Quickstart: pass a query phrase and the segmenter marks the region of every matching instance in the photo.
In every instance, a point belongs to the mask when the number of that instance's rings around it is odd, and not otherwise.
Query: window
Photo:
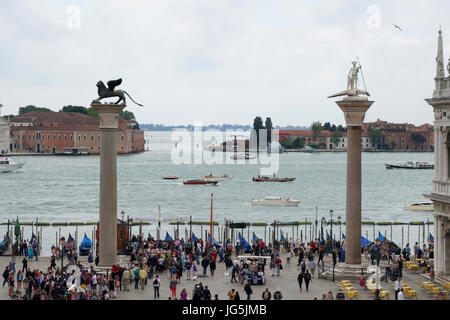
[[[91,141],[95,140],[94,139],[94,137],[95,136],[91,135]]]
[[[101,135],[98,135],[98,139],[100,142],[101,136]]]
[[[124,140],[124,136],[122,134],[121,138],[122,142]]]
[[[67,140],[67,136],[65,134],[64,136],[64,140],[66,141]]]
[[[53,140],[56,140],[56,135],[53,135]]]
[[[48,140],[50,140],[50,135],[48,135]]]
[[[58,135],[58,139],[60,142],[61,139],[61,135]]]
[[[402,143],[405,143],[405,139],[402,139]]]
[[[87,140],[87,136],[84,136],[84,140]]]
[[[71,142],[73,138],[71,134],[70,137]]]

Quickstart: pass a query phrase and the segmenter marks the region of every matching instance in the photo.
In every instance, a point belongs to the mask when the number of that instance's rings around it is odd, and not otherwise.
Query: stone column
[[[434,218],[434,268],[435,274],[439,274],[439,267],[437,262],[440,260],[439,257],[439,251],[440,247],[439,240],[440,239],[439,220],[437,214],[433,214]],[[433,201],[436,209],[437,205],[435,201]]]
[[[99,235],[99,264],[103,266],[110,266],[116,263],[117,249],[117,141],[117,134],[119,114],[126,106],[124,105],[93,103],[91,105],[99,114],[101,134],[100,169],[100,212]]]
[[[367,97],[359,96],[350,96],[336,102],[344,113],[347,127],[347,171],[346,194],[346,242],[345,263],[351,265],[357,265],[361,264],[361,129],[364,119],[366,111],[370,108],[374,101],[368,101]]]

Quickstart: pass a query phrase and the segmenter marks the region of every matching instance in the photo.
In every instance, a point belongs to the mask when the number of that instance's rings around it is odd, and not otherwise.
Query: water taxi
[[[279,178],[273,177],[273,178],[265,176],[258,176],[257,178],[253,177],[253,181],[256,182],[288,182],[295,181],[296,178]]]
[[[388,169],[400,168],[405,169],[434,169],[434,164],[424,161],[419,161],[415,162],[409,161],[404,161],[406,162],[396,163],[389,163],[385,164],[387,170]]]
[[[233,160],[245,159],[246,160],[255,159],[256,157],[256,155],[252,155],[248,153],[242,154],[242,153],[240,154],[237,153],[233,154],[230,158]]]
[[[216,180],[215,180],[195,179],[193,180],[182,181],[184,185],[206,185],[211,184],[216,185],[220,182]]]
[[[284,199],[281,198],[283,197],[264,197],[266,198],[256,200],[252,200],[251,203],[253,205],[272,206],[291,207],[298,206],[300,202],[300,200],[296,200],[288,198]]]
[[[180,178],[177,176],[163,176],[163,179],[168,180],[175,180]]]
[[[0,157],[0,173],[12,172],[18,170],[23,167],[24,163],[15,163],[11,158],[7,157]]]
[[[432,202],[423,202],[421,203],[416,203],[408,205],[404,207],[404,210],[411,211],[434,211],[434,206]]]

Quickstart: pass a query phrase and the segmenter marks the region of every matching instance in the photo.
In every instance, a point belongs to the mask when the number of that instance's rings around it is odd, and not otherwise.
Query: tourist
[[[206,255],[204,258],[203,256],[203,260],[202,258],[201,264],[203,268],[203,276],[206,277],[207,273],[206,275],[207,271],[207,268],[209,264],[208,259],[207,261]]]
[[[234,301],[235,300],[240,300],[240,296],[238,291],[235,291]]]
[[[236,295],[235,289],[231,289],[228,293],[229,300],[235,300],[235,293]]]
[[[282,297],[281,289],[278,287],[275,291],[273,295],[274,300],[281,300],[283,296]]]
[[[190,260],[191,259],[187,259],[186,263],[185,264],[185,268],[187,279],[188,280],[190,280],[190,276],[191,272],[192,264]]]
[[[22,268],[22,272],[25,272],[27,270],[28,266],[28,261],[25,255],[24,258],[22,261],[23,266]]]
[[[434,269],[434,268],[435,267],[431,266],[429,275],[430,279],[431,282],[434,283],[435,274]]]
[[[398,298],[398,293],[401,291],[402,287],[401,279],[399,276],[395,282],[394,288],[395,292],[395,300],[399,299]]]
[[[218,294],[215,294],[214,299],[215,300],[219,300]]]
[[[299,286],[300,292],[302,292],[302,284],[304,279],[304,275],[303,271],[300,270],[299,274],[298,275],[297,279]]]
[[[115,297],[114,293],[115,291],[115,285],[114,280],[111,275],[110,275],[107,282],[108,294],[111,298],[111,295],[114,299]]]
[[[334,300],[345,300],[345,296],[342,290],[343,289],[339,289],[338,293],[336,295],[336,299]]]
[[[144,290],[145,286],[145,283],[147,279],[147,272],[143,269],[142,268],[139,272],[139,279],[140,285],[142,290]]]
[[[205,286],[204,290],[203,291],[203,299],[206,300],[211,300],[211,296],[212,296],[210,291],[208,287],[209,286]]]
[[[216,268],[216,260],[212,259],[210,262],[209,266],[210,268],[211,276],[214,277],[214,272]]]
[[[133,272],[134,277],[135,287],[133,288],[138,289],[139,287],[139,275],[140,271],[138,267],[137,266],[136,264],[135,267],[135,268]]]
[[[329,300],[334,300],[333,294],[331,290],[329,290],[326,296],[326,299]]]
[[[118,295],[119,290],[120,286],[120,279],[118,275],[116,275],[114,281],[114,297],[115,299]]]
[[[160,283],[160,278],[159,280],[158,276],[157,274],[153,280],[154,295],[154,299],[158,298],[160,297],[159,293]]]
[[[6,266],[4,271],[3,273],[3,277],[4,279],[2,287],[4,287],[8,280],[9,275],[10,271],[8,266]]]
[[[364,277],[361,276],[359,280],[359,283],[361,288],[365,287],[365,281]]]
[[[274,258],[271,258],[270,264],[269,265],[271,272],[271,276],[275,276],[275,268],[276,264],[275,263]]]
[[[245,293],[246,291],[247,296],[247,300],[251,300],[251,294],[253,294],[252,288],[251,287],[248,281],[247,281],[245,286],[244,289]]]
[[[183,288],[180,294],[180,300],[187,300],[187,294],[188,296],[186,289],[187,288]]]
[[[305,272],[304,277],[306,290],[308,293],[309,285],[309,284],[311,280],[311,272],[310,274],[308,270],[306,270],[306,274]]]
[[[176,291],[177,281],[176,276],[172,276],[172,278],[169,284],[169,287],[171,291],[172,297],[176,297]]]
[[[19,269],[16,277],[17,285],[17,290],[21,290],[22,286],[23,276],[23,274],[21,270],[20,271]]]
[[[286,254],[286,263],[285,267],[289,266],[290,269],[290,261],[292,254],[291,250],[288,250]]]
[[[271,298],[271,293],[267,287],[264,292],[263,290],[262,297],[262,299],[266,301],[270,300]]]

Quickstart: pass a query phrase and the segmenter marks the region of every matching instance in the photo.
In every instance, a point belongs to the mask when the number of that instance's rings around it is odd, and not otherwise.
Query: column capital
[[[344,113],[345,118],[347,127],[361,127],[364,121],[365,115],[367,111],[374,102],[375,101],[369,101],[365,99],[347,99],[343,98],[345,99],[335,102],[341,109]]]
[[[91,106],[99,115],[100,122],[99,129],[118,129],[119,113],[127,106],[124,104],[112,104],[92,103]]]

